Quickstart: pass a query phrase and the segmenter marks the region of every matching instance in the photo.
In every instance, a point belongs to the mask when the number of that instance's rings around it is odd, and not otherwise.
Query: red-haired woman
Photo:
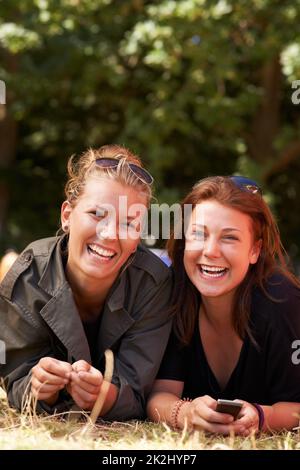
[[[176,428],[183,428],[186,424],[188,428],[201,429],[214,433],[229,434],[232,429],[236,434],[248,435],[251,431],[291,429],[298,424],[300,411],[300,297],[299,282],[287,268],[278,230],[272,214],[255,182],[246,178],[236,177],[212,177],[201,180],[184,200],[182,205],[191,205],[192,209],[186,232],[181,239],[173,237],[170,241],[168,247],[175,274],[176,312],[175,327],[148,404],[148,414],[151,419],[164,421]],[[239,400],[244,403],[236,421],[230,414],[216,411],[217,399]]]

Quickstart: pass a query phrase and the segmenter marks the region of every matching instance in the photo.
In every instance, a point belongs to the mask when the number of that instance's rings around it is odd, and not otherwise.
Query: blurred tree
[[[0,77],[5,80],[10,94],[6,115],[13,127],[11,135],[5,130],[3,116],[0,125],[0,143],[5,140],[6,152],[0,147],[1,179],[11,188],[9,211],[5,219],[7,238],[22,246],[31,239],[53,233],[57,225],[59,213],[57,209],[61,200],[66,159],[71,153],[80,152],[88,146],[98,146],[108,142],[120,142],[140,153],[157,179],[157,190],[160,201],[175,202],[198,178],[211,174],[247,173],[257,179],[273,196],[272,200],[287,244],[296,256],[300,242],[297,237],[299,231],[295,218],[286,208],[291,206],[297,214],[300,210],[300,180],[296,176],[300,171],[299,108],[291,102],[292,81],[300,78],[300,0],[218,0],[162,0],[158,1],[126,0],[113,1],[109,0],[3,0],[0,4]],[[0,208],[0,224],[4,217],[4,209]],[[18,131],[17,151],[15,151],[16,127]],[[2,230],[2,244],[7,244]]]

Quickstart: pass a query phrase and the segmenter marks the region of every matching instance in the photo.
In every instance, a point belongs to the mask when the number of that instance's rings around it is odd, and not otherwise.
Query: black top
[[[102,373],[103,371],[102,369],[103,365],[102,363],[100,368],[99,360],[98,347],[97,347],[101,317],[100,313],[97,318],[90,321],[82,321],[83,326],[84,330],[88,343],[93,366],[100,369]],[[103,361],[100,362],[103,363]]]
[[[182,347],[172,332],[165,355],[158,374],[157,379],[165,379],[183,381],[184,385],[183,397],[194,398],[208,394],[214,398],[233,399],[240,399],[250,402],[257,402],[261,404],[270,405],[280,401],[300,402],[300,291],[284,278],[278,275],[272,277],[267,286],[268,293],[281,301],[275,302],[270,299],[257,287],[253,290],[250,320],[252,333],[260,348],[256,347],[247,335],[244,341],[237,364],[231,375],[225,389],[221,389],[206,359],[198,327],[196,328],[189,346]]]

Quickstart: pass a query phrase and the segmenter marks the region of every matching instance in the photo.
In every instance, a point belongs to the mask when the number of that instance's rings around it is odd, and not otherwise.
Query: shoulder
[[[18,280],[22,279],[23,275],[31,271],[35,271],[35,279],[37,280],[42,273],[48,262],[48,259],[60,240],[60,237],[52,237],[50,238],[40,239],[29,244],[18,257],[2,281],[0,287],[0,294],[4,297],[11,298],[12,292]]]
[[[147,248],[141,245],[139,245],[133,261],[130,267],[132,271],[134,271],[137,276],[143,276],[148,275],[152,279],[155,284],[159,284],[169,278],[170,280],[172,277],[172,271],[158,256],[153,253]]]
[[[50,255],[54,248],[58,243],[61,239],[61,237],[50,237],[48,238],[41,239],[33,242],[28,245],[23,252],[23,254],[26,253],[30,253],[34,257],[40,257],[38,256],[46,257]]]
[[[265,292],[260,288],[256,288],[254,294],[259,297],[269,300],[274,303],[284,303],[289,302],[294,299],[299,299],[300,293],[300,289],[289,279],[281,273],[275,273],[270,276],[264,283]]]
[[[253,302],[253,309],[258,314],[265,317],[269,321],[275,320],[273,321],[289,318],[297,318],[298,323],[300,320],[300,289],[290,280],[285,276],[279,273],[276,273],[269,277],[265,284],[265,291],[258,287],[254,289],[252,300]]]

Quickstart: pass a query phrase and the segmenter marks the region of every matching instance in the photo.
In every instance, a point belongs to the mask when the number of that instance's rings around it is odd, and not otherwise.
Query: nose
[[[97,236],[101,239],[111,240],[115,240],[117,237],[116,223],[112,220],[108,221],[106,220],[104,223],[103,221],[97,224]]]
[[[215,237],[211,236],[212,237],[207,237],[203,245],[203,255],[209,257],[213,257],[213,258],[221,256],[220,255],[220,248],[217,240]]]

